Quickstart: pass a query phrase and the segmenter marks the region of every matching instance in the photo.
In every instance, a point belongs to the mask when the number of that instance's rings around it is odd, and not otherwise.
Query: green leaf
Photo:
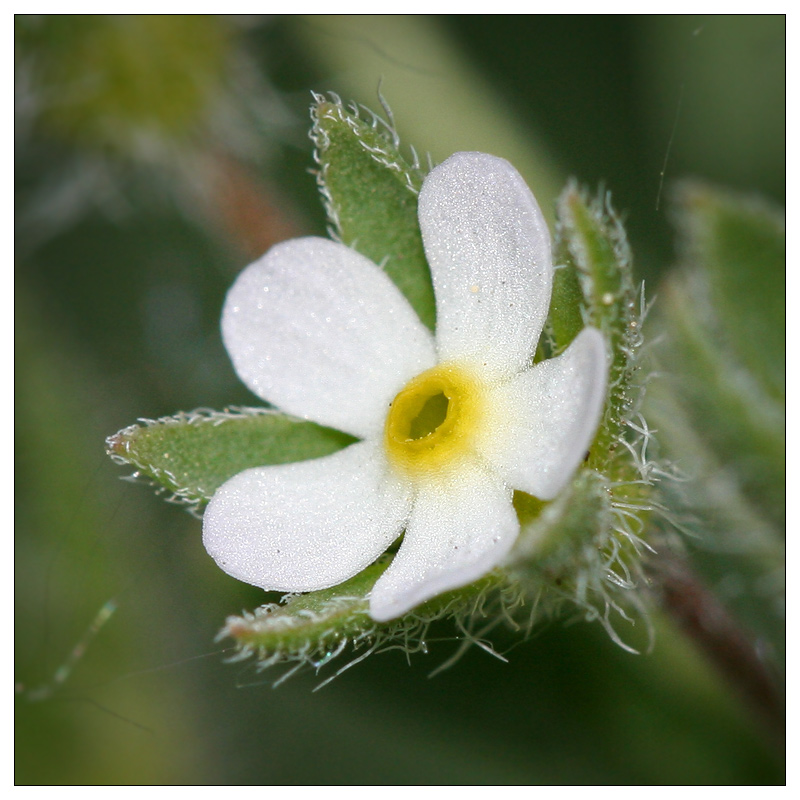
[[[690,422],[698,429],[720,463],[733,472],[741,490],[761,513],[781,527],[785,519],[785,314],[784,310],[785,236],[780,215],[751,198],[740,198],[696,184],[685,184],[678,194],[679,246],[684,258],[684,266],[671,277],[664,292],[663,319],[666,328],[662,356],[670,373],[680,381],[678,391]]]
[[[381,265],[406,297],[423,322],[432,330],[435,324],[435,303],[429,269],[425,257],[417,215],[417,200],[424,173],[401,155],[396,134],[391,127],[374,116],[369,123],[361,118],[356,107],[346,108],[336,99],[331,101],[317,95],[312,110],[313,127],[311,135],[316,147],[315,157],[319,165],[318,180],[333,232],[344,243]]]
[[[648,397],[647,411],[657,428],[664,455],[676,461],[691,480],[664,486],[667,500],[694,536],[688,540],[694,563],[719,596],[758,636],[764,653],[782,654],[785,636],[785,404],[784,395],[785,325],[784,310],[785,236],[782,217],[763,202],[687,182],[677,192],[678,249],[683,263],[665,281],[656,319],[660,343],[658,353],[665,378],[654,383]]]
[[[762,512],[782,526],[785,520],[785,406],[766,391],[764,385],[736,356],[725,340],[709,309],[702,307],[702,281],[696,274],[672,278],[664,292],[664,310],[668,320],[668,343],[662,349],[662,358],[674,379],[692,425],[702,430],[702,436],[719,460],[735,472],[741,489]],[[672,426],[668,420],[658,425],[668,431]]]
[[[135,475],[152,481],[172,493],[175,499],[193,506],[204,505],[224,482],[241,471],[252,467],[298,461],[328,455],[355,441],[349,435],[267,409],[242,408],[219,412],[202,409],[129,426],[106,440],[107,451],[117,462],[132,465],[136,470]]]
[[[711,444],[708,433],[709,419],[698,419],[693,422],[679,376],[671,382],[659,381],[647,397],[647,412],[659,430],[659,438],[667,456],[678,458],[682,470],[691,479],[680,482],[664,482],[663,495],[672,515],[690,535],[685,538],[693,563],[722,602],[738,616],[757,640],[763,657],[777,663],[782,660],[785,646],[785,589],[786,567],[785,523],[782,517],[783,503],[776,509],[743,491],[740,466],[736,460],[722,460]]]
[[[733,195],[694,182],[681,184],[676,194],[678,210],[677,219],[682,237],[683,257],[689,267],[702,268],[708,278],[712,303],[728,344],[773,397],[782,401],[785,391],[785,277],[786,264],[785,216],[761,199]]]

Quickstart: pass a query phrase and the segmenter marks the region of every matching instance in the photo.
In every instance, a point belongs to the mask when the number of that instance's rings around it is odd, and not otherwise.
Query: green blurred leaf
[[[241,471],[252,467],[306,460],[331,454],[356,440],[346,434],[266,409],[243,408],[220,412],[203,410],[152,420],[128,427],[107,439],[107,452],[118,462],[135,466],[137,476],[149,479],[173,493],[175,498],[194,506],[205,504],[221,484]]]
[[[711,294],[710,299],[728,344],[775,399],[782,400],[785,392],[785,277],[786,262],[785,216],[759,199],[740,197],[692,182],[680,184],[676,199],[678,208],[677,220],[683,240],[684,258],[690,267],[703,269],[708,277]]]
[[[781,526],[785,520],[785,407],[766,392],[764,387],[723,342],[718,326],[698,306],[698,298],[702,296],[702,281],[694,275],[676,279],[667,284],[664,294],[664,311],[668,318],[670,342],[663,349],[665,363],[679,383],[679,391],[691,424],[702,431],[702,437],[718,459],[733,470],[740,489],[761,512]]]
[[[785,267],[785,233],[780,215],[752,198],[740,198],[696,184],[685,184],[677,195],[680,244],[686,264],[667,284],[664,307],[667,329],[663,355],[671,372],[679,377],[681,398],[693,425],[698,428],[720,462],[732,470],[740,489],[757,510],[782,528],[785,518],[785,300],[783,291]]]
[[[785,642],[785,407],[783,381],[785,351],[783,279],[785,268],[785,242],[781,215],[760,201],[692,183],[682,185],[676,195],[682,265],[664,282],[656,325],[660,328],[659,358],[665,378],[654,383],[648,398],[648,413],[655,423],[664,455],[676,461],[690,480],[665,486],[669,504],[694,538],[687,539],[695,564],[723,602],[750,628],[762,652],[780,658]]]
[[[429,269],[425,258],[417,215],[417,197],[424,176],[417,166],[409,164],[399,151],[399,141],[393,130],[375,117],[368,123],[359,116],[357,108],[347,109],[341,104],[318,96],[311,112],[314,123],[311,134],[316,147],[316,158],[319,165],[318,180],[331,224],[341,241],[381,265],[410,302],[423,322],[432,329],[435,323],[435,303]]]

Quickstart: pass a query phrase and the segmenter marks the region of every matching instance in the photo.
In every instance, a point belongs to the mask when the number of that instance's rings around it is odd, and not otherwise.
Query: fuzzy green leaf
[[[697,274],[672,278],[664,293],[664,311],[668,319],[669,343],[662,348],[662,357],[670,374],[680,381],[678,388],[692,425],[697,427],[720,461],[735,471],[740,488],[761,511],[782,526],[785,512],[785,405],[766,391],[764,386],[726,344],[717,320],[711,316],[711,309],[697,300],[703,295],[701,278]],[[665,431],[673,427],[669,421],[658,423]]]
[[[664,455],[676,460],[691,479],[679,485],[665,485],[668,504],[679,510],[694,535],[689,541],[695,564],[721,598],[759,636],[764,653],[782,654],[785,636],[785,409],[783,375],[785,354],[783,278],[785,267],[782,216],[759,201],[685,183],[677,194],[678,246],[684,261],[664,284],[655,325],[659,326],[659,356],[666,378],[655,383],[648,399],[648,413],[659,430]]]
[[[688,182],[681,185],[676,195],[678,210],[677,219],[682,237],[683,256],[689,267],[702,268],[708,277],[712,302],[728,344],[773,397],[783,400],[785,388],[785,292],[786,248],[784,215],[760,199],[740,197]]]
[[[671,374],[679,377],[681,397],[692,425],[697,426],[721,463],[730,465],[742,491],[762,514],[783,526],[785,506],[785,322],[783,282],[785,270],[785,237],[780,216],[762,203],[687,183],[678,195],[681,246],[686,262],[666,285],[664,308],[667,329],[662,355]]]
[[[173,494],[174,498],[193,506],[204,505],[222,483],[245,469],[271,464],[278,464],[320,457],[334,452],[356,440],[346,434],[270,410],[245,408],[221,412],[201,410],[153,420],[145,420],[122,430],[106,440],[107,451],[117,462],[135,466],[137,476],[150,480]]]
[[[409,164],[401,154],[396,133],[375,116],[369,123],[360,117],[357,107],[345,108],[337,99],[332,102],[318,95],[312,110],[313,127],[311,135],[316,147],[315,157],[319,165],[318,180],[333,231],[341,241],[381,265],[410,302],[423,322],[432,330],[435,323],[435,304],[430,274],[423,248],[417,213],[417,200],[423,175],[417,166]]]

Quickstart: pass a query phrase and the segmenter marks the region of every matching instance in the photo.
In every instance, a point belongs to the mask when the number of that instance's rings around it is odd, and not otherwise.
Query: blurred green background
[[[250,664],[226,664],[214,637],[226,616],[264,603],[263,593],[226,577],[204,552],[198,521],[145,488],[120,482],[123,471],[104,456],[103,438],[141,417],[256,401],[236,379],[219,339],[218,319],[225,291],[247,261],[283,237],[326,231],[307,134],[310,91],[331,91],[380,111],[378,89],[392,108],[402,140],[438,161],[457,150],[476,149],[507,157],[520,169],[548,212],[568,175],[612,190],[615,207],[625,214],[639,272],[652,291],[674,258],[668,201],[670,180],[690,175],[785,202],[785,21],[783,17],[171,17],[54,17],[16,17],[16,585],[16,783],[356,784],[375,783],[782,783],[782,753],[770,745],[729,688],[667,621],[657,619],[658,639],[651,655],[633,656],[614,646],[597,625],[553,623],[522,644],[510,633],[494,640],[508,665],[474,648],[456,666],[429,680],[428,674],[456,648],[444,626],[424,657],[388,652],[360,664],[315,694],[316,676],[300,675],[272,690],[280,671],[257,674]],[[51,683],[102,605],[114,597],[119,608],[61,686]]]

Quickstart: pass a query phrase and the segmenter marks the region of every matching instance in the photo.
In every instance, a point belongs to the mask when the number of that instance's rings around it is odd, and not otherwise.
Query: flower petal
[[[607,371],[605,340],[598,330],[586,327],[561,356],[541,362],[509,382],[492,388],[488,404],[494,416],[478,446],[479,451],[513,487],[545,500],[551,499],[558,494],[584,457],[595,435],[606,395]]]
[[[368,259],[344,245],[320,238],[310,237],[280,243],[242,272],[228,294],[222,316],[223,339],[238,375],[253,392],[287,412],[359,436],[380,435],[388,405],[407,380],[436,363],[432,337],[392,281]]]
[[[389,472],[380,447],[372,442],[359,442],[329,456],[309,461],[246,470],[228,481],[215,493],[204,514],[203,539],[205,547],[221,568],[234,577],[268,590],[309,591],[337,584],[353,576],[377,558],[402,531],[410,506],[410,490]]]
[[[496,566],[507,554],[519,532],[519,523],[513,507],[511,490],[482,467],[475,466],[462,471],[458,481],[448,485],[432,484],[421,489],[415,501],[401,547],[388,569],[376,584],[371,593],[370,612],[374,620],[383,621],[400,616],[419,604],[445,591],[463,586],[479,578]]]
[[[431,172],[425,180],[419,198],[419,217],[425,250],[432,273],[437,309],[437,343],[440,361],[467,360],[484,365],[493,375],[512,375],[527,367],[546,319],[551,294],[552,276],[551,244],[548,228],[534,197],[517,171],[506,160],[479,153],[457,153]]]

